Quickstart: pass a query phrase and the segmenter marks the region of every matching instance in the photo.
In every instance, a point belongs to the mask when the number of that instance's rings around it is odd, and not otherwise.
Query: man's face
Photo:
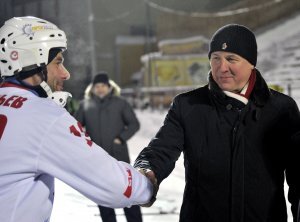
[[[240,92],[245,85],[248,81],[254,67],[253,65],[249,63],[246,59],[234,53],[219,51],[211,53],[210,63],[212,74],[214,80],[222,90],[233,92]]]
[[[70,78],[70,74],[64,66],[63,63],[64,59],[62,54],[61,52],[57,54],[57,55],[47,66],[47,70],[48,74],[47,75],[48,77],[47,82],[53,92],[56,91],[62,91],[63,89],[63,83],[64,81],[69,79]]]
[[[97,96],[101,98],[102,98],[109,94],[110,92],[110,88],[107,84],[101,83],[96,83],[93,87],[93,93]]]

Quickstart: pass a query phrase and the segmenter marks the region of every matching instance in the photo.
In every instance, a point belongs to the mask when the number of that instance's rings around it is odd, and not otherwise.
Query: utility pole
[[[148,58],[148,71],[147,69],[148,75],[148,86],[152,86],[152,74],[151,59],[151,55],[149,54],[151,51],[151,21],[150,12],[150,8],[147,1],[143,1],[145,2],[145,6],[146,14],[145,12],[146,18],[146,50],[145,50],[149,57]]]
[[[96,75],[97,70],[96,61],[96,55],[95,50],[96,44],[95,46],[94,29],[94,16],[92,4],[92,0],[88,0],[87,2],[88,6],[88,14],[89,12],[88,21],[88,29],[89,33],[90,47],[91,65],[91,69],[92,75],[91,74],[92,78],[95,74]]]

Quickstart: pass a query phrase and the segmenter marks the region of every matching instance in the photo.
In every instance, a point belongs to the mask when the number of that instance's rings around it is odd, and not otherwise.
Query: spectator
[[[127,140],[139,129],[139,123],[133,110],[127,101],[120,97],[120,89],[111,79],[110,81],[106,72],[101,73],[96,75],[91,84],[86,91],[86,98],[81,102],[78,110],[75,114],[75,118],[80,121],[90,135],[92,140],[108,152],[111,156],[115,157],[118,161],[130,162],[127,144]],[[139,206],[133,206],[130,208],[123,208],[128,222],[142,222],[142,216]],[[98,205],[103,222],[116,222],[116,217],[114,209],[113,209]]]

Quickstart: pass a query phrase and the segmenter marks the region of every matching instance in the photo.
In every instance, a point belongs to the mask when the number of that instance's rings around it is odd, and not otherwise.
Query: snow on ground
[[[286,84],[292,84],[292,95],[300,105],[300,85],[298,82],[300,70],[300,13],[287,20],[283,21],[268,29],[259,33],[257,39],[259,52],[258,61],[258,68],[263,71],[264,76],[268,82],[281,84],[285,89],[285,93],[287,93]],[[144,222],[152,222],[156,221],[163,222],[171,222],[178,221],[178,216],[181,204],[184,185],[184,170],[182,157],[180,157],[172,174],[165,180],[161,184],[157,199],[154,205],[150,208],[142,208]],[[61,182],[57,180],[54,207],[52,215],[51,222],[97,222],[101,221],[97,206],[73,189]],[[161,125],[166,112],[152,111],[147,111],[137,111],[137,115],[141,123],[141,129],[129,142],[129,147],[132,161],[134,160],[143,147],[145,147]],[[122,209],[116,209],[118,222],[126,222]],[[289,222],[292,222],[290,210],[289,213]],[[287,190],[287,185],[284,189]]]

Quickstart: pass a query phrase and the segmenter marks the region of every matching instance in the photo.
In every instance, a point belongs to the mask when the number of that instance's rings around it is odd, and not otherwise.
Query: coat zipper
[[[230,210],[229,217],[229,221],[232,222],[232,188],[232,172],[233,162],[232,164],[233,159],[233,155],[235,147],[236,137],[238,129],[240,124],[241,116],[241,111],[242,110],[238,109],[238,116],[236,121],[232,130],[232,141],[230,157],[230,184],[229,201]]]

